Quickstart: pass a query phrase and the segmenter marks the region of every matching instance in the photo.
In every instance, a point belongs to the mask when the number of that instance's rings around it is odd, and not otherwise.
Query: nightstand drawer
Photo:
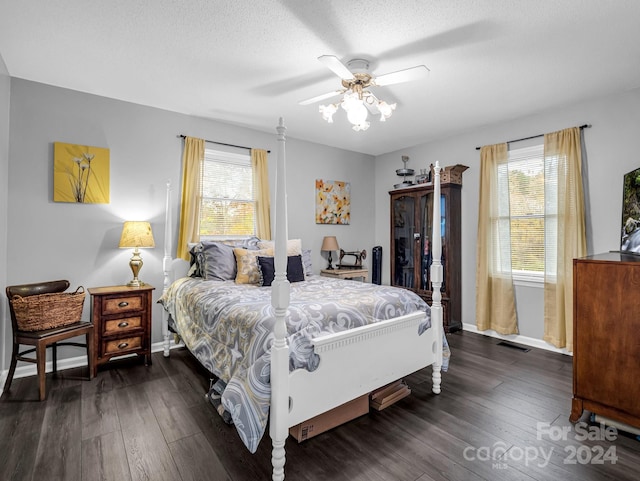
[[[110,315],[129,312],[139,311],[144,308],[143,297],[139,295],[133,295],[131,296],[120,296],[112,298],[104,299],[102,315]]]
[[[102,334],[105,336],[112,335],[122,332],[125,332],[134,329],[140,328],[142,324],[142,316],[134,316],[136,317],[131,317],[108,320],[103,323],[103,330]]]
[[[137,336],[128,338],[118,339],[107,341],[103,341],[102,346],[102,353],[106,355],[110,355],[125,354],[128,352],[138,350],[142,345],[142,336]]]

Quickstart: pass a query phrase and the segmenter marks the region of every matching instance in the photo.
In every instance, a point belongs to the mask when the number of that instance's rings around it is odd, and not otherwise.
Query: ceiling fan
[[[344,95],[337,103],[326,105],[320,105],[319,110],[325,120],[329,123],[333,123],[333,116],[340,105],[347,112],[347,116],[355,131],[367,130],[370,124],[367,120],[367,108],[373,115],[380,115],[380,121],[384,121],[391,116],[396,107],[395,103],[389,104],[383,100],[379,100],[369,89],[370,87],[385,86],[416,80],[425,77],[430,70],[425,66],[421,65],[375,77],[369,73],[369,61],[362,59],[354,59],[344,64],[336,57],[332,55],[324,55],[317,58],[340,78],[343,88],[301,101],[299,105],[308,105],[338,95]]]

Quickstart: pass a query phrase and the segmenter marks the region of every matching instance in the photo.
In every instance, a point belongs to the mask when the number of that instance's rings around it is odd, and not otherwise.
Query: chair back
[[[19,285],[9,286],[6,287],[6,294],[9,300],[10,313],[14,335],[19,331],[15,314],[11,300],[16,295],[26,297],[36,295],[63,292],[69,288],[70,284],[68,280],[58,280],[54,281],[47,281],[43,282]]]

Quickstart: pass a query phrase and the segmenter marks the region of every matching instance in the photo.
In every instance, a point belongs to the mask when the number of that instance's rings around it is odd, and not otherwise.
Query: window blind
[[[202,177],[202,193],[200,219],[200,237],[213,237],[220,236],[224,237],[249,236],[255,235],[256,229],[256,205],[253,186],[253,178],[250,155],[225,152],[205,148],[205,154]]]

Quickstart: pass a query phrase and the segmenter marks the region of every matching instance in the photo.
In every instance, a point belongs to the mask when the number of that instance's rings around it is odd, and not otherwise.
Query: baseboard
[[[57,364],[57,368],[59,371],[77,367],[82,367],[87,365],[86,354],[85,355],[58,360]],[[27,363],[19,363],[23,365],[18,365],[14,374],[14,379],[37,375],[37,370],[35,364]],[[8,374],[8,370],[4,370],[0,372],[0,393],[2,392]],[[164,347],[163,341],[152,344],[151,349],[152,353],[156,352],[163,351]],[[170,342],[170,349],[184,347],[184,344],[175,342],[172,335]],[[46,364],[46,371],[49,372],[53,369],[52,361],[48,361]]]
[[[476,333],[483,335],[533,347],[572,356],[572,353],[568,352],[565,348],[559,349],[543,340],[520,335],[503,335],[491,330],[479,331],[475,325],[463,323],[463,330]]]

